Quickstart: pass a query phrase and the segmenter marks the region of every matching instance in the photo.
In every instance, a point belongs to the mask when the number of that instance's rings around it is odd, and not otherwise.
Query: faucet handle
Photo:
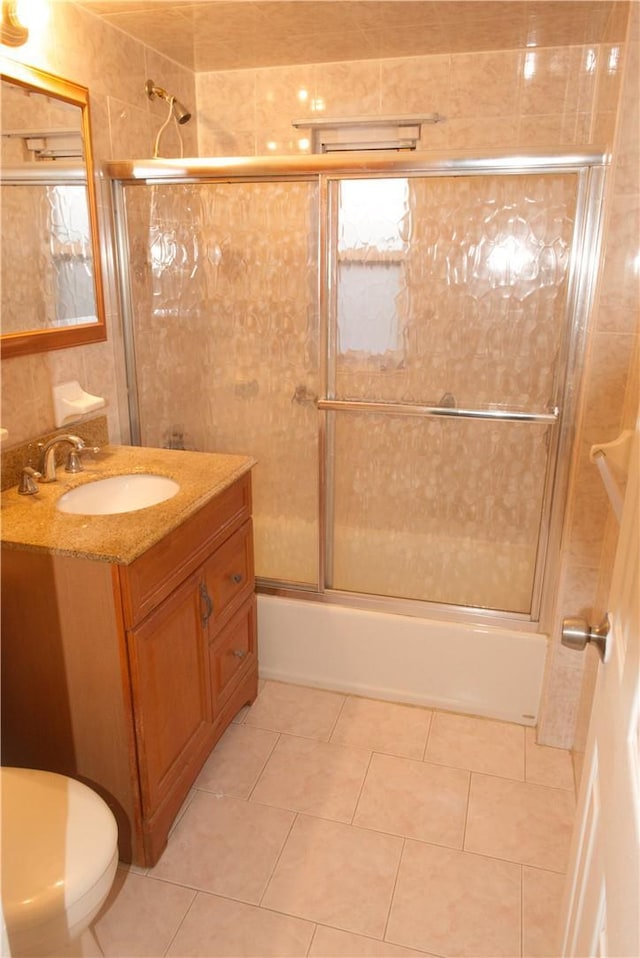
[[[85,454],[96,454],[100,451],[100,447],[96,446],[92,447],[82,445],[82,447],[78,448],[72,448],[68,455],[65,467],[65,471],[69,473],[78,473],[83,471],[83,466],[80,458]]]
[[[39,492],[37,480],[41,478],[41,473],[37,471],[30,466],[25,466],[22,470],[18,486],[18,494],[23,495],[33,495]]]

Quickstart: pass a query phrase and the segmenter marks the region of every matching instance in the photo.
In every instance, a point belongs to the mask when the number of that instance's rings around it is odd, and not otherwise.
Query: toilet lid
[[[59,774],[20,768],[1,768],[0,773],[1,831],[2,843],[2,905],[7,927],[16,929],[47,920],[64,910],[69,911],[102,877],[112,864],[117,846],[117,826],[112,812],[100,796],[80,782]]]

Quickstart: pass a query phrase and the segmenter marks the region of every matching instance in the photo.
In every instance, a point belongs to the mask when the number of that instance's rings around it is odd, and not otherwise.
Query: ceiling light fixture
[[[6,46],[17,47],[22,45],[27,42],[29,35],[29,29],[21,23],[18,14],[18,0],[2,0],[1,8],[2,16],[0,39],[1,44]]]

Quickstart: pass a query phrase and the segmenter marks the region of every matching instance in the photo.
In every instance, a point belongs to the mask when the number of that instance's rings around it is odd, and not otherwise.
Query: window
[[[403,286],[403,261],[407,245],[404,238],[408,211],[408,180],[404,178],[389,179],[345,180],[340,181],[338,243],[338,300],[337,304],[338,348],[339,353],[358,352],[372,357],[400,351],[402,332],[399,316],[398,302]]]

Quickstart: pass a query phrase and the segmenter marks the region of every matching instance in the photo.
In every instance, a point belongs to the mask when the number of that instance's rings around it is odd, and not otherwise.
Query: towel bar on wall
[[[624,430],[617,439],[607,443],[592,445],[590,452],[590,461],[596,465],[599,471],[616,517],[619,523],[621,519],[624,500],[624,486],[628,469],[633,434],[632,430]],[[623,483],[622,488],[619,481]]]

